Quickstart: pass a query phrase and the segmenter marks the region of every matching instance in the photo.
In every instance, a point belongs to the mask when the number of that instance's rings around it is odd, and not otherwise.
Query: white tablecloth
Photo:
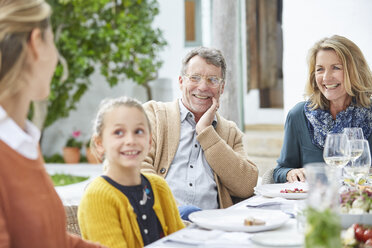
[[[286,238],[298,238],[303,239],[303,234],[297,229],[297,222],[294,215],[296,206],[303,204],[304,200],[288,200],[281,198],[268,198],[261,196],[253,196],[229,208],[232,209],[240,209],[257,208],[279,210],[289,214],[292,217],[285,224],[277,229],[268,231],[255,233],[239,232],[227,232],[219,230],[208,230],[200,228],[197,225],[193,224],[188,227],[161,239],[147,246],[148,248],[165,247],[173,247],[177,248],[188,247],[222,247],[226,248],[233,247],[280,247],[278,246],[263,246],[255,243],[250,239],[255,235],[262,235],[262,233],[267,233],[267,238],[274,237],[281,237],[282,241]]]

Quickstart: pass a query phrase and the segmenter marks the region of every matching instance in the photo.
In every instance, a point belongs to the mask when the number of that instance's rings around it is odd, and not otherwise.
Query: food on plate
[[[295,188],[293,189],[284,189],[279,192],[281,193],[306,193],[308,192],[302,189]]]
[[[344,178],[344,181],[346,184],[354,187],[355,185],[354,179],[350,178]],[[368,181],[364,178],[360,178],[358,182],[359,187],[360,186],[362,186]]]
[[[258,219],[250,216],[244,219],[244,225],[246,226],[250,226],[265,225],[266,223],[266,222],[260,219]]]
[[[367,225],[355,224],[346,230],[346,231],[343,235],[342,239],[343,247],[346,248],[372,248],[372,225]]]
[[[342,213],[351,214],[355,214],[372,213],[372,192],[371,190],[367,188],[362,188],[364,189],[355,189],[346,191],[342,193],[341,192],[341,197],[340,202],[341,200],[340,212]]]

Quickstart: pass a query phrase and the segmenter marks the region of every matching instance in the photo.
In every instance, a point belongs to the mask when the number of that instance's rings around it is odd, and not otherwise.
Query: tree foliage
[[[48,104],[48,114],[44,124],[45,128],[60,118],[67,117],[70,111],[75,108],[76,104],[89,87],[90,83],[89,77],[98,67],[110,86],[114,86],[124,79],[129,79],[147,88],[148,97],[151,98],[148,82],[157,78],[157,72],[162,64],[158,55],[166,43],[160,30],[151,26],[155,17],[159,12],[157,0],[47,0],[53,8],[52,25],[61,59],[66,64],[67,68],[61,62],[57,67],[51,86],[51,93]]]

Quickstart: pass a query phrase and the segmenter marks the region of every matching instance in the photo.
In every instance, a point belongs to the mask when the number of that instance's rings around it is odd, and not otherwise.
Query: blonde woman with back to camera
[[[63,205],[56,192],[49,176],[45,170],[39,146],[40,131],[26,119],[31,101],[43,100],[48,96],[50,89],[50,84],[57,62],[57,51],[54,44],[50,22],[51,8],[44,0],[0,0],[0,248],[21,248],[94,247],[104,247],[97,244],[87,242],[66,232],[66,218]]]

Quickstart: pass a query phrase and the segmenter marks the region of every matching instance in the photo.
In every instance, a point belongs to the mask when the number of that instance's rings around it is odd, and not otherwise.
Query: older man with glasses
[[[226,72],[226,62],[220,51],[212,48],[199,47],[193,50],[184,57],[181,73],[179,77],[179,86],[182,92],[182,98],[168,103],[150,101],[144,104],[145,109],[152,125],[152,146],[150,152],[142,166],[142,171],[155,173],[165,178],[169,185],[179,205],[180,214],[183,219],[188,220],[188,216],[191,212],[206,209],[225,208],[231,206],[236,198],[246,198],[252,196],[258,177],[258,170],[255,164],[248,160],[243,147],[242,139],[243,135],[234,122],[226,120],[218,114],[219,102],[220,95],[224,92]]]

